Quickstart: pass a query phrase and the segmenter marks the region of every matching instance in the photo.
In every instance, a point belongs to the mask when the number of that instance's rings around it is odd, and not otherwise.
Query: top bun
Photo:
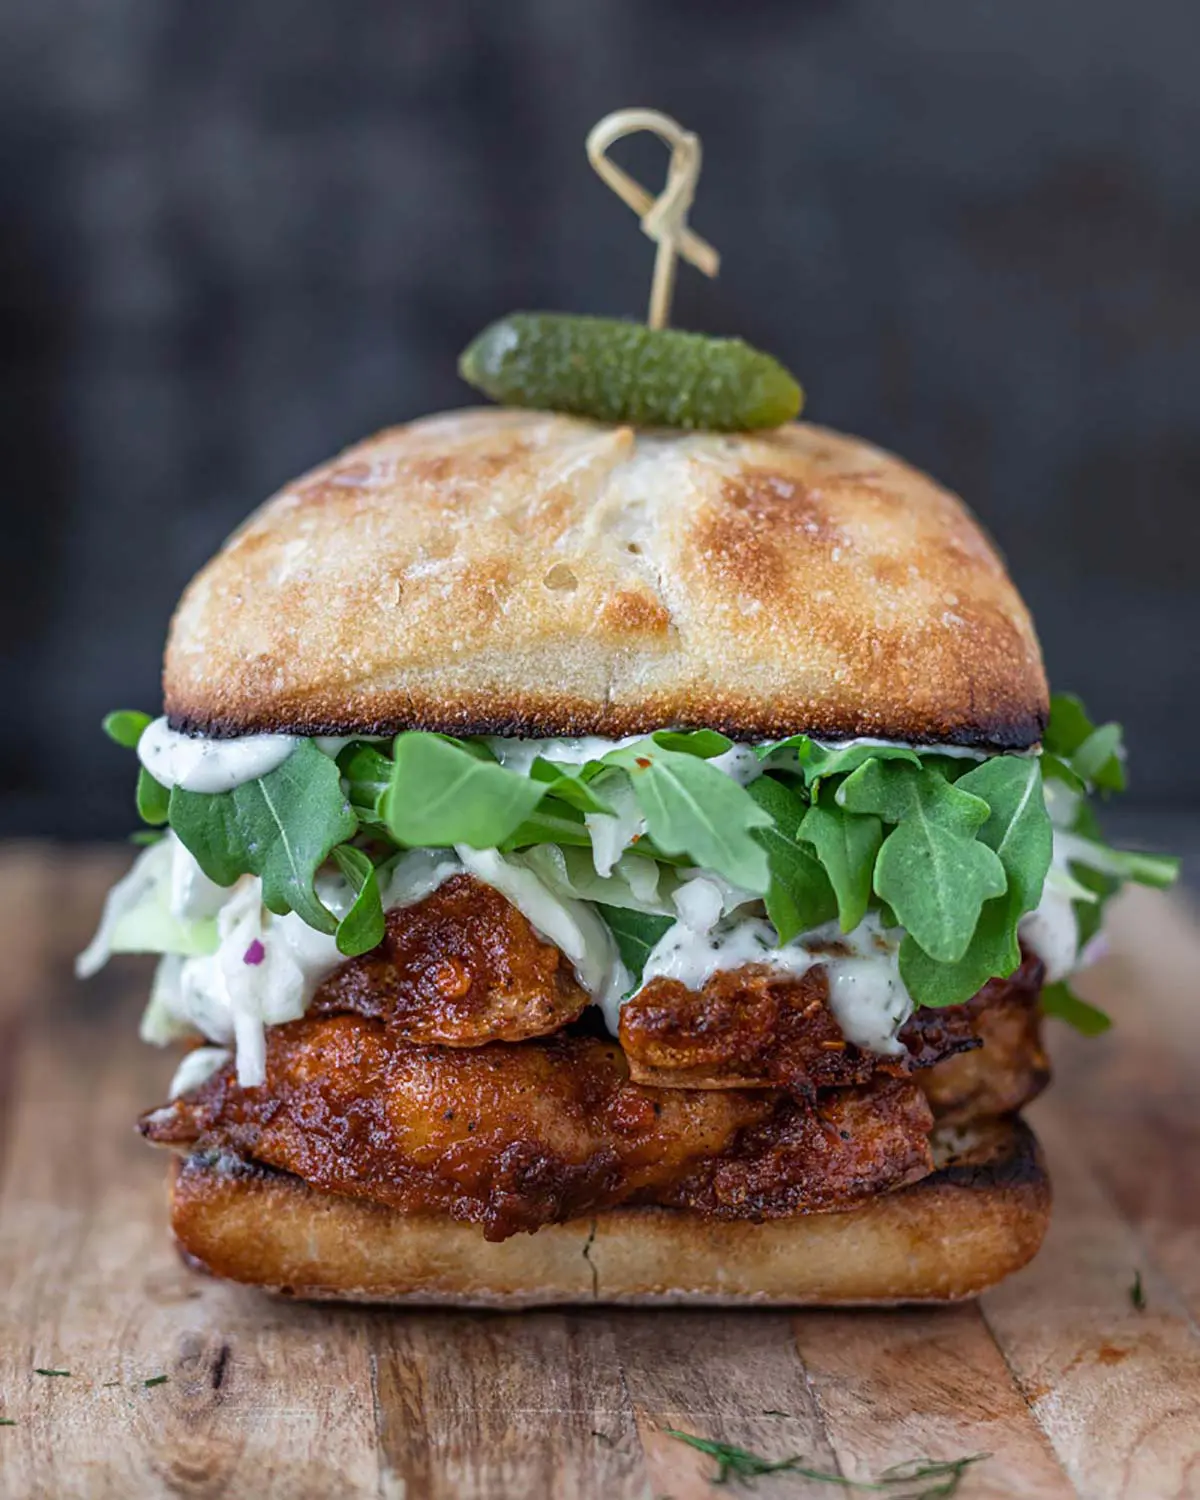
[[[1017,750],[1038,741],[1049,709],[1046,682],[1031,619],[988,539],[959,500],[905,463],[865,443],[806,423],[749,435],[634,431],[546,413],[491,408],[447,413],[383,432],[289,485],[252,516],[190,584],[173,619],[165,663],[165,705],[174,727],[221,736],[255,732],[388,733],[408,728],[530,736],[623,735],[670,726],[716,728],[741,741],[807,731],[825,737],[871,736]]]

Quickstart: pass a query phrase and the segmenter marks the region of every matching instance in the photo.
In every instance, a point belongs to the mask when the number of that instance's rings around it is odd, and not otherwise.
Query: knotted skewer
[[[591,129],[586,144],[588,160],[604,182],[639,215],[642,231],[657,244],[647,324],[655,330],[667,326],[674,289],[676,264],[679,255],[711,279],[719,273],[720,253],[687,226],[687,217],[693,201],[702,161],[701,139],[664,113],[647,109],[625,109],[608,114]],[[671,150],[666,185],[657,198],[609,158],[606,152],[619,138],[643,131],[653,131]]]

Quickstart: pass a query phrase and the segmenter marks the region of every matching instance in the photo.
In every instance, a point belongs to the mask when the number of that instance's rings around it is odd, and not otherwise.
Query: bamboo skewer
[[[608,187],[639,215],[642,230],[657,246],[647,322],[652,329],[664,328],[669,321],[678,256],[682,257],[710,278],[719,274],[720,253],[686,225],[701,168],[702,150],[699,137],[665,114],[650,109],[624,109],[605,116],[591,130],[585,143],[589,162]],[[656,198],[607,156],[608,149],[620,138],[644,131],[654,132],[671,150],[666,186]]]

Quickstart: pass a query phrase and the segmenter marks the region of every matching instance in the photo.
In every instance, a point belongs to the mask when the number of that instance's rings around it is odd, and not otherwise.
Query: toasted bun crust
[[[223,736],[255,731],[350,733],[420,728],[471,733],[623,735],[671,725],[715,727],[743,740],[801,731],[1023,748],[1039,739],[1049,704],[1039,649],[1028,613],[986,537],[958,499],[906,464],[860,441],[803,423],[756,435],[642,433],[539,412],[486,409],[445,414],[381,433],[287,487],[249,520],[188,587],[173,621],[164,668],[166,707],[174,726]]]
[[[515,1308],[551,1303],[860,1304],[958,1300],[972,1296],[1028,1262],[1040,1245],[1048,1221],[1050,1192],[1037,1143],[1024,1123],[997,1122],[979,1130],[970,1149],[930,1178],[848,1212],[817,1214],[763,1224],[708,1221],[691,1213],[661,1209],[623,1209],[490,1244],[477,1228],[438,1217],[410,1217],[361,1201],[323,1194],[292,1177],[195,1155],[177,1168],[172,1190],[172,1225],[180,1247],[195,1264],[218,1275],[306,1299],[447,1304]]]

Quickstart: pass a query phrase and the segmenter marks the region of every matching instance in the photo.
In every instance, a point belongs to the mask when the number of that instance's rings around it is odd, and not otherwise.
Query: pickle
[[[793,376],[778,361],[737,339],[718,338],[613,319],[553,313],[514,313],[486,327],[460,356],[459,371],[464,380],[498,402],[513,406],[546,409],[608,422],[698,430],[737,431],[777,426],[797,416],[804,396]]]

